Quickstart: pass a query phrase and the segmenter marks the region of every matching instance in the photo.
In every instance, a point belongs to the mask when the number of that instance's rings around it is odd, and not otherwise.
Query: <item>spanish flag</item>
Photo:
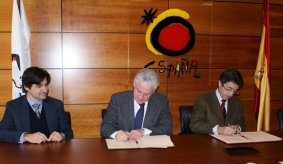
[[[269,14],[269,4],[268,0],[264,0],[264,21],[260,47],[257,64],[254,76],[255,84],[255,89],[254,108],[254,112],[257,119],[257,131],[269,131],[270,129],[270,41]]]

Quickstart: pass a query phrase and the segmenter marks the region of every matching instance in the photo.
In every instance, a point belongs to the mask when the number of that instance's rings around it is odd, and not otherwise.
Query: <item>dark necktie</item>
[[[144,104],[139,104],[140,106],[140,108],[137,113],[134,120],[134,129],[141,129],[143,120],[144,110],[144,105],[146,104],[142,103]]]
[[[222,103],[220,107],[221,107],[223,118],[224,116],[224,120],[226,118],[226,114],[225,105],[226,100],[222,100]]]
[[[40,104],[34,104],[32,105],[38,118],[40,118],[40,111],[39,110]]]

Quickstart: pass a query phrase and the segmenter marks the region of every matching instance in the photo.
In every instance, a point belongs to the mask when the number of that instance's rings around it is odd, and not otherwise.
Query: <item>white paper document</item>
[[[128,149],[147,148],[161,148],[174,147],[174,145],[172,141],[171,140],[170,136],[164,135],[157,135],[155,136],[144,136],[136,142],[134,141],[127,141],[119,142],[113,139],[106,139],[105,138],[108,149]]]
[[[266,132],[260,131],[256,131],[254,132],[241,132],[240,134],[236,134],[234,135],[228,136],[217,134],[210,134],[211,136],[224,142],[228,144],[245,143],[262,142],[280,141],[282,140],[282,138],[272,135]]]

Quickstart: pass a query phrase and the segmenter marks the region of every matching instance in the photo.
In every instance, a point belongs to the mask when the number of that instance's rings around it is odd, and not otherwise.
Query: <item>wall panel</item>
[[[60,69],[47,69],[47,70],[49,73],[51,77],[51,82],[49,86],[49,95],[53,97],[58,99],[63,100],[63,88],[62,84],[63,86],[62,77],[62,70]]]
[[[3,31],[11,31],[12,10],[13,2],[14,1],[3,0],[1,1],[0,2],[0,29],[1,33]]]
[[[24,0],[25,4],[26,14],[27,15],[31,31],[36,32],[60,32],[61,30],[61,0],[44,1],[34,0]]]
[[[276,69],[274,70],[278,69],[282,70],[283,68],[283,59],[282,55],[283,49],[282,42],[283,44],[283,38],[271,38],[270,42],[271,42],[270,50],[271,56],[271,61],[272,61],[270,66],[271,68],[272,69]]]
[[[232,35],[255,36],[261,36],[262,22],[262,5],[260,4],[238,3],[215,2],[213,5],[212,18],[212,22],[213,22],[211,26],[212,30],[212,34],[225,35]]]
[[[283,35],[283,12],[282,14],[283,6],[283,1],[281,1],[281,5],[275,4],[277,5],[270,5],[270,33],[271,37],[281,37],[282,39]]]
[[[0,70],[0,105],[5,105],[7,101],[9,101],[12,97],[12,93],[11,89],[12,85],[12,82],[11,77],[12,79],[11,71],[9,70]]]
[[[101,117],[101,109],[105,108],[107,106],[103,104],[98,104],[96,105],[65,105],[65,110],[70,112],[71,114],[71,122],[74,135],[75,138],[96,138],[100,137],[100,126],[102,118]]]
[[[0,69],[11,69],[11,60],[12,62],[11,55],[11,33],[0,33]]]
[[[31,38],[30,47],[31,57],[31,61],[33,66],[38,66],[46,68],[62,68],[62,55],[61,50],[62,52],[61,45],[61,34],[59,33],[32,33]]]
[[[122,34],[110,33],[104,34],[90,33],[92,34],[84,33],[68,33],[63,35],[63,44],[64,42],[63,48],[64,68],[128,68],[128,38],[129,38],[128,34]]]

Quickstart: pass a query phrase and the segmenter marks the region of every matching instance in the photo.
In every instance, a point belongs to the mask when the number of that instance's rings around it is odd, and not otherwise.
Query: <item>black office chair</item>
[[[180,134],[189,134],[193,133],[190,128],[190,120],[191,114],[193,110],[193,106],[179,106],[180,122],[181,126],[181,130]]]
[[[102,109],[101,112],[102,119],[103,119],[107,111],[107,109]]]
[[[279,109],[278,112],[279,128],[281,128],[279,129],[283,130],[283,109]]]

